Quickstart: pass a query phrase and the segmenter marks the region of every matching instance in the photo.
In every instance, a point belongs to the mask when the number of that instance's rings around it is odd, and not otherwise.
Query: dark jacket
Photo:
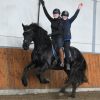
[[[46,7],[43,5],[42,4],[44,12],[46,16],[51,23],[51,25],[52,35],[56,35],[61,34],[61,33],[58,28],[59,28],[59,24],[61,23],[61,17],[57,18],[56,19],[51,17],[47,11]]]
[[[64,40],[70,40],[71,38],[71,25],[72,23],[76,18],[80,10],[78,8],[75,13],[70,19],[64,20],[62,18],[61,24],[60,22],[59,28],[62,32],[64,35]]]

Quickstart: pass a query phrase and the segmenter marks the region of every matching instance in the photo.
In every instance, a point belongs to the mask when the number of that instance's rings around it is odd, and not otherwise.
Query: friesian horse
[[[44,77],[43,76],[42,74],[47,70],[49,69],[64,70],[66,73],[68,77],[68,79],[66,81],[65,85],[61,90],[60,92],[64,92],[66,87],[69,85],[72,85],[72,90],[71,97],[75,97],[76,88],[81,84],[87,81],[86,75],[85,74],[87,66],[86,62],[82,54],[78,49],[74,47],[70,47],[71,61],[70,63],[71,67],[69,71],[66,67],[65,65],[63,68],[59,67],[55,67],[53,69],[52,65],[52,61],[54,57],[52,49],[52,43],[49,35],[48,35],[46,30],[45,30],[41,27],[35,23],[33,23],[29,25],[24,25],[22,24],[24,32],[23,33],[24,40],[23,41],[23,48],[24,50],[28,50],[31,43],[34,42],[34,48],[31,55],[31,61],[24,69],[24,71],[22,77],[22,84],[25,86],[27,86],[28,80],[27,82],[28,76],[28,74],[30,70],[32,70],[33,66],[36,70],[35,75],[36,75],[40,82],[41,83],[49,83],[50,81]],[[58,61],[57,66],[58,66],[59,60]],[[65,64],[66,66],[66,61]],[[59,80],[60,82],[60,79]]]

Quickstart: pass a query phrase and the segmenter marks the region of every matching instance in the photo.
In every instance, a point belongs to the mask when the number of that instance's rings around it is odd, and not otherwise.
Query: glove
[[[52,34],[48,34],[50,38],[52,35]]]
[[[78,6],[79,11],[83,6],[83,3],[80,3]]]
[[[40,2],[44,7],[44,1],[42,0],[40,0]]]

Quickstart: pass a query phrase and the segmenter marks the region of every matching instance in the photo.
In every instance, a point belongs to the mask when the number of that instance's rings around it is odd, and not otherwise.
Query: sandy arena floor
[[[54,93],[40,94],[36,94],[24,95],[20,95],[6,96],[0,96],[0,100],[100,100],[100,92],[82,92],[80,93],[76,93],[76,98],[73,99],[73,98],[68,97],[68,95],[66,92],[64,95],[60,96],[59,93]]]

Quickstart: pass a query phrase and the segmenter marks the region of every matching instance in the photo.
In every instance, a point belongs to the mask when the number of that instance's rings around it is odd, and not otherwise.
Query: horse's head
[[[37,46],[42,44],[42,45],[46,44],[44,45],[50,45],[51,43],[51,42],[46,30],[45,30],[37,24],[35,23],[33,23],[29,25],[24,25],[22,24],[24,32],[23,35],[24,38],[23,45],[24,50],[28,50],[30,45],[32,42],[33,40],[35,46],[36,44]]]
[[[34,32],[31,26],[30,25],[28,26],[29,25],[24,25],[22,24],[24,32],[23,33],[24,40],[23,41],[23,48],[24,50],[28,50],[30,45],[33,40],[34,34]]]

